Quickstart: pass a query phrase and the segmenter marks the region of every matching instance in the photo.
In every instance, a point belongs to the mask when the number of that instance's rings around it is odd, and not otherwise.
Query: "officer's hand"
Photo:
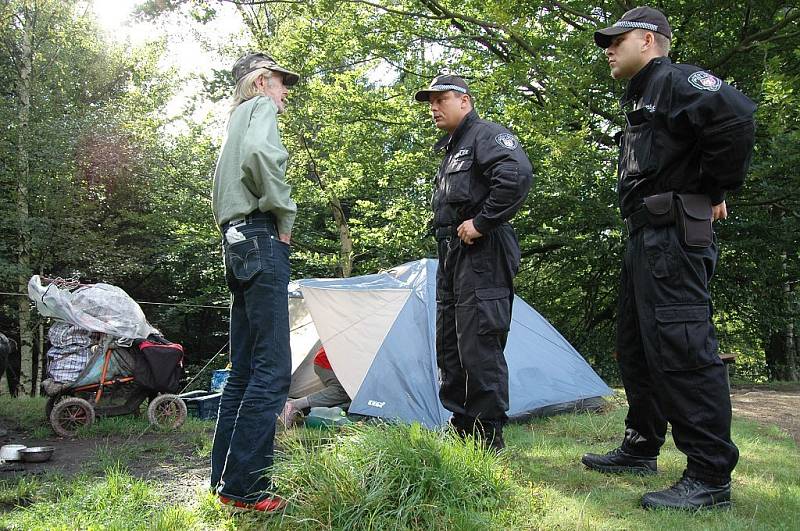
[[[474,226],[473,220],[469,219],[460,224],[457,229],[457,235],[464,243],[468,245],[472,245],[474,240],[483,236]]]
[[[725,200],[719,204],[712,206],[712,220],[714,221],[727,219],[728,215]]]
[[[287,244],[290,244],[291,235],[289,234],[279,234],[279,240]]]

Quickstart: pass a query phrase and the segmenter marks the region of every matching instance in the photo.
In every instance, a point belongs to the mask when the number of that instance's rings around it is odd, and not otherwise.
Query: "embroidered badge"
[[[698,89],[714,92],[718,91],[720,89],[722,81],[716,77],[707,72],[699,71],[690,75],[688,79],[690,84]]]
[[[512,134],[508,133],[501,133],[496,136],[495,140],[497,144],[505,148],[510,150],[514,150],[518,146],[518,142]]]
[[[457,152],[454,156],[454,158],[460,158],[468,156],[471,152],[471,148],[469,147],[467,148],[463,148]]]

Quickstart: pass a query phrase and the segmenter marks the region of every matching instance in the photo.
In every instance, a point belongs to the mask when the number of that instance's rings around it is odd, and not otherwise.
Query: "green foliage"
[[[480,115],[508,126],[520,139],[535,167],[535,183],[529,198],[514,220],[524,257],[516,288],[607,378],[615,378],[613,346],[618,268],[625,237],[616,207],[614,134],[624,125],[616,103],[624,85],[611,79],[602,53],[592,42],[593,29],[617,19],[626,8],[621,2],[576,0],[567,3],[485,0],[400,0],[388,3],[341,0],[234,2],[255,48],[266,50],[302,76],[303,82],[291,92],[288,112],[281,118],[282,136],[291,155],[288,178],[299,206],[292,259],[293,278],[370,273],[435,253],[432,239],[426,237],[430,193],[439,158],[430,148],[439,136],[424,105],[413,102],[412,93],[441,71],[459,72],[469,80]],[[129,51],[104,41],[92,20],[69,3],[42,2],[36,55],[31,134],[31,271],[118,284],[139,300],[197,306],[144,306],[148,316],[166,335],[186,345],[194,372],[227,342],[224,310],[227,300],[217,232],[210,215],[209,186],[222,131],[198,123],[176,134],[163,119],[164,105],[180,87],[176,74],[157,70],[161,43]],[[800,55],[797,51],[800,11],[781,2],[656,1],[671,19],[674,32],[672,59],[708,67],[759,103],[757,147],[745,189],[727,199],[731,218],[717,225],[721,259],[712,285],[721,351],[739,353],[751,378],[792,378],[791,326],[797,328],[798,242],[798,154],[800,150]],[[0,210],[15,211],[16,97],[14,93],[15,65],[0,55],[1,119],[10,126],[0,132]],[[139,14],[151,20],[183,13],[188,24],[214,24],[225,2],[210,0],[144,1]],[[0,288],[13,292],[18,242],[15,215],[0,216]],[[218,72],[204,83],[204,95],[222,105],[232,86],[228,72]],[[13,300],[0,300],[0,325],[7,329],[15,315]],[[14,25],[0,27],[3,43],[16,39]],[[225,42],[219,51],[234,60],[242,51]],[[343,252],[343,232],[353,243],[352,253]],[[8,4],[12,10],[30,4],[20,0]],[[333,218],[340,206],[344,225]]]
[[[222,307],[145,307],[149,317],[167,336],[179,338],[196,362],[225,344],[225,297],[217,231],[210,217],[210,177],[217,149],[208,135],[196,126],[176,136],[170,133],[162,111],[177,89],[175,72],[161,72],[158,63],[165,49],[158,41],[133,50],[105,41],[88,12],[63,2],[15,2],[9,9],[38,9],[31,117],[27,148],[31,154],[29,224],[32,230],[31,271],[21,272],[25,276],[41,272],[48,276],[77,277],[83,282],[105,282],[118,285],[138,300],[211,306],[222,302]],[[0,164],[0,203],[9,214],[15,210],[16,174],[11,171],[18,144],[14,92],[9,92],[1,117],[12,126],[0,132],[0,160],[9,164]],[[0,216],[0,290],[16,292],[17,221],[15,215]],[[15,300],[4,298],[0,306],[0,325],[4,331],[14,330]],[[0,81],[10,89],[16,75],[12,64],[0,58]],[[2,26],[0,37],[4,42],[15,39],[13,27]]]

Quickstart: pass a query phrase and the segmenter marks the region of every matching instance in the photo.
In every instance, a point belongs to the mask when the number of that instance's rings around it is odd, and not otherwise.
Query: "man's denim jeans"
[[[246,238],[230,245],[223,236],[226,278],[232,297],[230,320],[230,347],[232,368],[222,395],[212,451],[211,489],[231,499],[252,503],[268,496],[272,486],[270,470],[272,464],[276,421],[286,401],[291,377],[291,362],[288,313],[289,245],[279,241],[275,226],[270,218],[263,215],[236,227]]]

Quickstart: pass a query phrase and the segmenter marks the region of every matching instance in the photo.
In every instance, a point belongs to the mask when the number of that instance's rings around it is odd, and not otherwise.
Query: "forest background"
[[[247,50],[265,50],[304,79],[291,93],[288,111],[281,119],[282,137],[290,153],[288,177],[300,212],[293,236],[292,278],[362,275],[435,254],[433,239],[426,235],[432,182],[439,161],[431,147],[441,134],[432,124],[427,106],[413,103],[412,93],[441,71],[459,73],[469,81],[479,114],[512,129],[534,163],[535,181],[530,196],[514,220],[522,250],[522,265],[516,292],[550,320],[607,381],[617,381],[613,350],[618,274],[625,235],[616,205],[616,134],[625,124],[617,102],[625,85],[611,79],[602,51],[592,43],[593,29],[610,24],[635,3],[612,0],[318,0],[151,0],[140,3],[136,17],[155,28],[167,20],[180,20],[180,32],[213,31],[224,9],[236,8],[242,39],[204,45],[230,64]],[[0,14],[0,330],[19,342],[20,359],[10,361],[6,373],[21,376],[19,391],[35,394],[46,349],[47,325],[22,295],[32,274],[117,284],[143,305],[146,315],[166,336],[185,345],[193,371],[227,348],[227,299],[218,234],[210,212],[210,186],[224,128],[224,108],[233,83],[227,68],[188,77],[162,65],[168,48],[163,38],[135,46],[108,39],[84,0],[2,0]],[[800,8],[790,1],[675,0],[650,3],[669,15],[674,34],[671,59],[707,68],[757,101],[757,145],[744,189],[728,198],[729,219],[716,225],[721,256],[712,289],[721,352],[737,354],[737,377],[753,381],[800,379],[800,346],[797,341],[800,213]],[[186,110],[178,121],[165,110],[181,94]],[[209,102],[216,103],[217,113],[197,114]]]

